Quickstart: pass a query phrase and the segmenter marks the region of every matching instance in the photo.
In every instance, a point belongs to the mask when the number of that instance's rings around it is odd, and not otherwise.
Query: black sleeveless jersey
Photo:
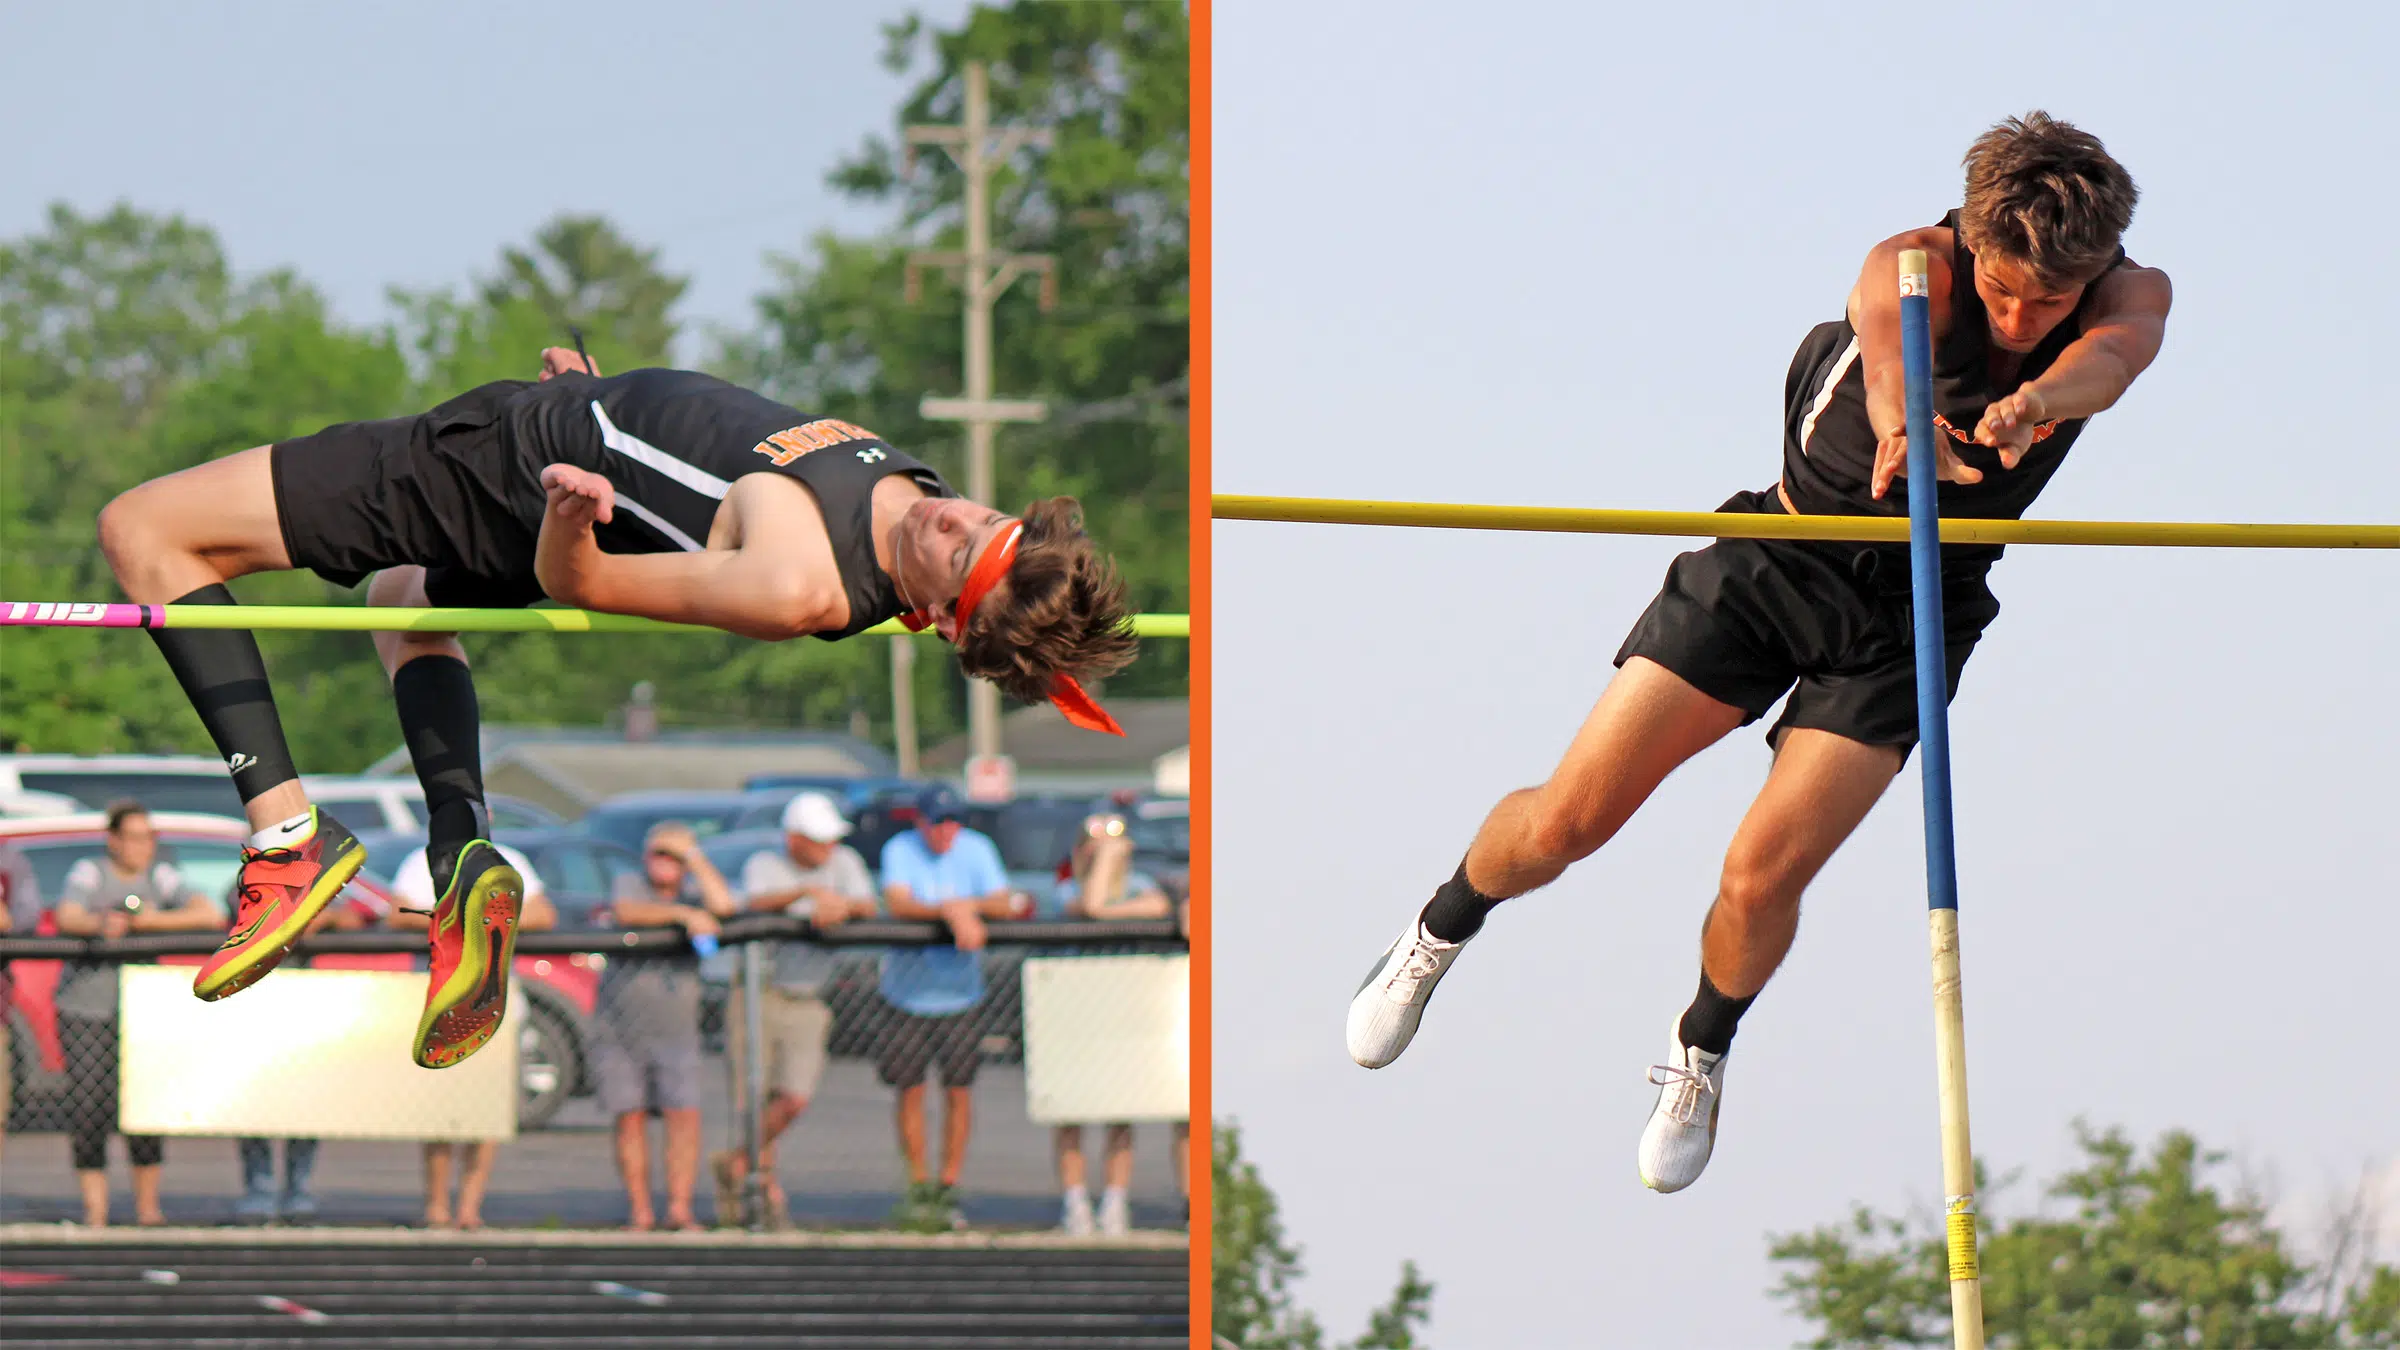
[[[734,480],[748,473],[777,473],[807,484],[822,512],[850,608],[850,624],[840,632],[815,634],[827,640],[845,638],[904,612],[894,585],[875,560],[871,498],[876,483],[894,473],[908,474],[934,496],[956,495],[933,470],[854,424],[807,414],[709,375],[671,369],[643,369],[605,378],[568,374],[524,387],[507,399],[503,421],[521,481],[530,485],[531,499],[515,504],[537,530],[546,504],[538,478],[543,465],[564,463],[605,474],[616,490],[613,521],[595,528],[598,546],[612,554],[702,550],[719,506]]]
[[[1949,325],[1934,351],[1933,392],[1937,435],[1946,435],[1957,458],[1985,475],[1979,484],[1939,483],[1939,508],[1944,516],[2020,519],[2064,461],[2087,419],[2055,419],[2037,426],[2034,442],[2014,470],[2001,468],[1998,451],[1971,441],[1988,404],[2043,374],[2084,330],[2099,283],[2087,285],[2074,310],[2021,360],[2011,379],[1993,381],[1988,313],[1974,285],[1974,256],[1959,234],[1955,209],[1941,222],[1954,232]],[[1861,345],[1847,318],[1813,328],[1796,356],[1788,377],[1782,482],[1801,514],[1905,516],[1909,506],[1900,482],[1879,502],[1870,495],[1876,439],[1867,411]],[[1997,559],[1999,546],[1951,546],[1943,551],[1952,560]],[[2122,247],[2110,269],[2124,262]]]

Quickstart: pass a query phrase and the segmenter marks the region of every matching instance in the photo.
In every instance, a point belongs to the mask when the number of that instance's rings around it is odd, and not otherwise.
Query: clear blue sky
[[[2049,518],[2400,520],[2386,401],[2400,282],[2391,253],[2394,18],[2389,8],[2025,5],[1956,14],[1920,6],[1355,5],[1227,3],[1216,15],[1216,491],[1703,510],[1776,478],[1784,372],[1809,325],[1835,316],[1870,244],[1954,206],[1965,144],[1997,118],[2039,106],[2099,133],[2143,186],[2129,251],[2173,276],[2177,304],[2163,358],[2118,408],[2095,420],[2038,509]],[[1433,1341],[1447,1350],[1544,1345],[1773,1345],[1802,1333],[1767,1296],[1766,1234],[1939,1200],[1940,1183],[1915,764],[1811,892],[1794,957],[1751,1014],[1732,1059],[1717,1159],[1694,1190],[1662,1198],[1637,1184],[1633,1148],[1656,1091],[1642,1083],[1695,983],[1697,931],[1727,840],[1768,765],[1754,727],[1679,772],[1613,845],[1547,892],[1503,908],[1449,980],[1409,1056],[1372,1075],[1343,1056],[1341,1012],[1360,975],[1456,862],[1489,802],[1548,773],[1681,542],[1229,524],[1216,526],[1217,1106],[1240,1120],[1309,1258],[1305,1295],[1348,1337],[1411,1256],[1439,1286]],[[2400,1061],[2387,1034],[2400,883],[2393,841],[2400,554],[2016,549],[1992,576],[2005,609],[1967,673],[1953,720],[1975,1143],[1998,1170],[2058,1171],[2078,1115],[2148,1136],[2177,1125],[2241,1152],[2306,1230],[2319,1197],[2400,1154]]]
[[[913,8],[899,3],[709,3],[671,8],[609,0],[547,6],[44,4],[0,0],[0,121],[14,128],[0,185],[0,238],[35,230],[54,199],[91,213],[121,199],[215,226],[241,271],[290,266],[324,290],[341,316],[359,323],[386,317],[385,288],[459,285],[559,211],[601,212],[693,281],[680,314],[690,326],[749,323],[752,297],[768,284],[767,251],[799,252],[818,229],[873,230],[881,218],[827,190],[824,173],[872,131],[888,135],[907,81],[880,66],[880,25]],[[912,6],[947,25],[969,8],[959,0]]]

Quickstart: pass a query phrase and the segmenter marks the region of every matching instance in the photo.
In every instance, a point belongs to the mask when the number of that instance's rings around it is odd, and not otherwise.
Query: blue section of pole
[[[1932,388],[1932,348],[1928,289],[1921,274],[1911,279],[1904,261],[1901,298],[1902,342],[1908,438],[1907,481],[1909,502],[1913,616],[1929,903],[1932,909],[1958,908],[1947,714],[1946,648],[1939,536],[1938,479]]]

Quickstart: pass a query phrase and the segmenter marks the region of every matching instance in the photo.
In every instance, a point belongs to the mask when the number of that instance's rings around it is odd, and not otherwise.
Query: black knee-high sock
[[[1727,1053],[1741,1017],[1755,1001],[1756,995],[1736,999],[1726,996],[1713,985],[1703,969],[1695,999],[1683,1016],[1679,1025],[1679,1036],[1684,1045],[1718,1056]]]
[[[480,762],[479,709],[470,671],[464,662],[447,655],[424,655],[409,661],[394,672],[393,689],[402,732],[426,798],[428,817],[428,862],[433,865],[437,888],[446,881],[446,860],[471,839],[488,836]]]
[[[235,629],[151,629],[150,634],[226,762],[240,797],[246,803],[297,776],[272,697],[263,657],[251,631]],[[233,605],[234,597],[223,584],[210,584],[171,602],[192,605]]]
[[[1444,942],[1461,942],[1479,932],[1488,913],[1502,901],[1483,895],[1467,881],[1466,862],[1462,861],[1454,877],[1442,885],[1422,912],[1420,920],[1429,934]]]

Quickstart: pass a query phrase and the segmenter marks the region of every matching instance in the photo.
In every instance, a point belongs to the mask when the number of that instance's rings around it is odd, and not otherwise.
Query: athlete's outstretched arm
[[[2083,333],[2064,349],[2050,369],[2012,394],[1989,404],[1974,436],[1978,443],[1999,448],[2002,466],[2013,469],[2032,442],[2033,428],[2045,420],[2087,417],[2112,406],[2160,351],[2173,294],[2165,272],[2127,263],[2097,280],[2093,312]]]
[[[1948,315],[1950,289],[1955,283],[1949,264],[1949,231],[1934,227],[1906,232],[1881,242],[1869,253],[1849,300],[1848,315],[1859,342],[1866,403],[1878,447],[1870,487],[1873,498],[1882,499],[1895,479],[1905,476],[1907,449],[1905,382],[1902,354],[1898,262],[1902,251],[1917,248],[1927,252],[1930,307],[1934,316]],[[1979,483],[1982,473],[1958,459],[1943,437],[1936,436],[1937,478],[1958,483]]]
[[[565,465],[551,465],[541,475],[550,499],[537,543],[536,576],[550,598],[574,607],[713,627],[770,642],[843,626],[848,604],[838,585],[812,584],[806,561],[795,553],[789,533],[739,528],[755,494],[739,482],[727,498],[735,513],[734,547],[661,554],[614,554],[601,551],[593,535],[593,524],[613,519],[613,487],[603,475]]]

